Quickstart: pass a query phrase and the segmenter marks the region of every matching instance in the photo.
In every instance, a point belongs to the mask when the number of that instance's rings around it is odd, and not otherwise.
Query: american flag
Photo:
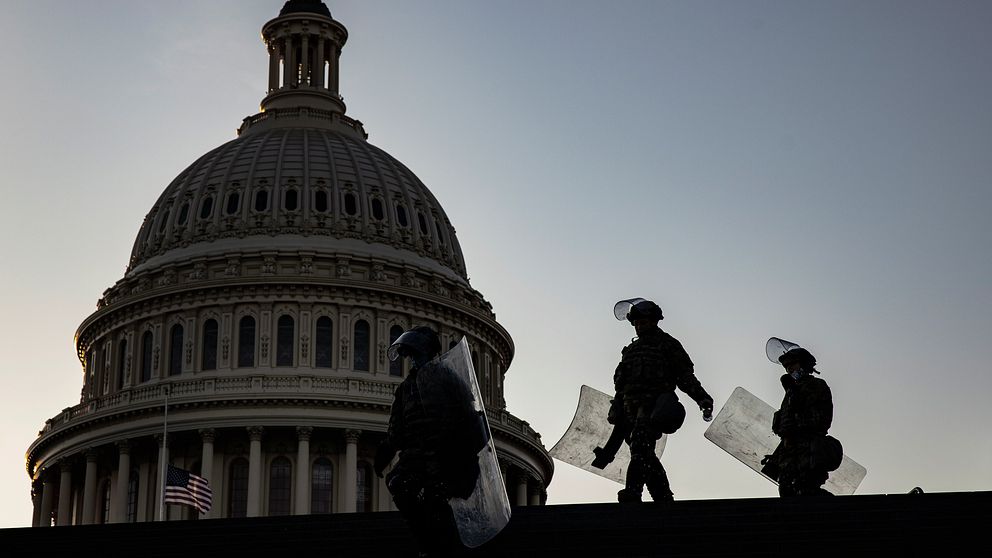
[[[210,510],[212,502],[212,493],[207,480],[188,471],[169,465],[167,474],[164,503],[189,505],[194,507],[201,513],[205,513]]]

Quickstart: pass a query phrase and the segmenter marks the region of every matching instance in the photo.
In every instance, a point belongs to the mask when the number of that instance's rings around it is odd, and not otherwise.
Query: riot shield
[[[621,484],[625,484],[625,478],[630,461],[629,447],[622,442],[613,461],[604,468],[593,467],[593,461],[597,457],[594,450],[598,447],[606,447],[614,428],[607,420],[611,402],[611,396],[586,385],[582,385],[576,410],[570,426],[551,450],[550,455],[556,459]],[[656,446],[655,453],[660,458],[663,453],[667,436],[662,435]]]
[[[764,477],[772,480],[761,472],[761,459],[774,451],[781,439],[771,431],[772,419],[775,409],[743,388],[738,386],[704,433],[705,437],[719,447]],[[845,455],[839,467],[830,473],[824,488],[835,495],[852,495],[867,474],[867,469]]]
[[[449,501],[462,543],[469,548],[481,546],[501,531],[510,519],[510,507],[482,399],[466,339],[462,339],[457,345],[418,372],[417,383],[426,412],[452,426],[446,438],[447,447],[442,453],[447,459],[456,461],[460,470],[452,483],[456,494]]]

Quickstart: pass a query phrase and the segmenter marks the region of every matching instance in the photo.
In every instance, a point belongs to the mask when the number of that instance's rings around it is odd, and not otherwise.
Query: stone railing
[[[301,106],[289,108],[270,108],[265,111],[244,118],[236,133],[240,136],[254,126],[280,119],[306,119],[326,121],[342,125],[358,133],[362,138],[367,139],[368,135],[361,122],[336,112],[309,107]]]
[[[150,402],[159,405],[164,404],[167,392],[170,404],[176,404],[243,397],[262,397],[274,395],[324,398],[328,397],[390,405],[396,386],[394,382],[349,378],[335,378],[308,376],[259,375],[238,377],[215,377],[186,380],[166,380],[155,384],[130,388],[114,394],[64,409],[60,414],[48,420],[38,435],[44,435],[96,416],[110,414],[132,407],[148,407]]]
[[[396,382],[356,378],[294,375],[257,375],[165,380],[159,383],[135,387],[65,409],[58,415],[47,421],[38,436],[44,436],[87,420],[116,413],[131,408],[164,405],[167,392],[170,405],[214,400],[274,396],[272,395],[338,399],[391,405],[396,387]],[[541,436],[528,423],[503,410],[487,409],[487,417],[494,428],[509,433],[541,446]]]

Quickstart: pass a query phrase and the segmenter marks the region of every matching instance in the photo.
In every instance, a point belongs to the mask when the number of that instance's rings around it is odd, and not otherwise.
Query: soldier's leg
[[[640,428],[636,439],[632,434],[631,447],[632,456],[636,446],[642,473],[643,479],[653,500],[657,502],[674,500],[666,472],[655,452],[655,448],[659,437],[657,432],[652,428],[646,425]]]

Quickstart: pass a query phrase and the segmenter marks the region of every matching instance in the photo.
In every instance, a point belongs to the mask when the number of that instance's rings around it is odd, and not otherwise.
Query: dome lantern
[[[267,92],[261,103],[261,111],[305,107],[343,115],[345,111],[345,105],[339,91],[339,55],[348,35],[347,29],[340,23],[332,18],[327,7],[319,0],[290,0],[285,4],[278,17],[267,22],[262,28],[261,34],[269,55],[269,72]]]

